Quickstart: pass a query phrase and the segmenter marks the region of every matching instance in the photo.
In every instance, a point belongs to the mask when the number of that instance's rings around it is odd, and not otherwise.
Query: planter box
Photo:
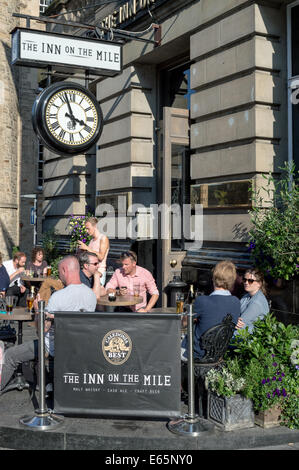
[[[267,428],[278,426],[280,425],[281,409],[278,404],[275,406],[267,410],[258,412],[259,413],[255,415],[255,424],[256,424],[262,427]]]
[[[254,426],[254,413],[252,401],[238,394],[232,397],[227,398],[227,397],[218,396],[212,392],[208,391],[208,420],[221,427],[223,430],[228,431],[245,428],[249,428]]]

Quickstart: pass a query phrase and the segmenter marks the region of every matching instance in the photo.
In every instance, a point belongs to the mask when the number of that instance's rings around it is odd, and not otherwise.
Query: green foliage
[[[51,265],[52,271],[51,276],[58,280],[59,276],[58,269],[58,264],[63,258],[62,254],[61,256],[59,256],[53,260],[52,259]]]
[[[233,396],[239,392],[244,388],[245,384],[245,380],[242,376],[242,372],[239,364],[237,360],[233,360],[227,359],[225,366],[220,369],[211,369],[207,374],[205,380],[206,388],[208,388],[219,396],[229,397]]]
[[[15,254],[16,253],[20,251],[20,250],[19,246],[13,246],[12,249],[12,259]]]
[[[256,411],[268,409],[278,403],[282,409],[282,424],[294,428],[299,428],[298,406],[299,402],[299,325],[285,325],[275,319],[275,317],[270,314],[265,317],[256,321],[252,333],[248,333],[248,328],[239,331],[232,341],[232,347],[226,355],[226,360],[236,360],[239,366],[240,376],[245,380],[245,385],[241,392],[246,397],[252,399]]]
[[[244,369],[244,374],[246,385],[242,393],[248,398],[252,399],[255,409],[260,411],[268,409],[277,404],[279,404],[287,397],[290,392],[288,388],[288,382],[287,378],[290,374],[289,368],[287,366],[277,363],[275,355],[267,355],[258,359],[252,358]]]
[[[88,234],[85,227],[85,223],[86,219],[87,219],[93,215],[89,213],[87,215],[83,216],[75,216],[71,215],[69,219],[68,226],[69,224],[71,238],[70,251],[76,251],[76,249],[78,245],[78,241],[81,241],[88,244],[91,239],[91,238]]]
[[[43,234],[42,239],[42,246],[45,252],[45,260],[50,264],[52,264],[54,260],[58,257],[59,253],[58,246],[58,235],[57,231],[53,229],[48,231]]]
[[[299,429],[299,373],[297,368],[297,373],[292,377],[287,377],[289,394],[282,404],[282,409],[281,424],[282,424],[292,429]]]
[[[254,265],[258,267],[265,275],[270,275],[273,279],[282,278],[288,280],[298,273],[299,260],[298,255],[299,207],[298,172],[295,172],[295,166],[290,166],[286,163],[284,167],[280,168],[283,174],[279,180],[275,179],[272,173],[262,175],[265,180],[265,186],[258,190],[252,192],[253,209],[249,212],[251,217],[252,227],[249,232],[250,242],[249,246],[250,252]],[[260,195],[263,190],[266,198]],[[265,205],[270,206],[265,209]]]
[[[273,315],[269,314],[262,319],[258,319],[254,324],[253,332],[250,334],[247,327],[243,330],[238,330],[238,334],[233,339],[232,344],[234,347],[234,351],[240,358],[244,364],[252,358],[258,359],[267,354],[274,354],[278,360],[284,363],[289,363],[292,350],[291,344],[293,340],[299,339],[299,325],[288,325],[286,326],[282,323],[277,321]]]

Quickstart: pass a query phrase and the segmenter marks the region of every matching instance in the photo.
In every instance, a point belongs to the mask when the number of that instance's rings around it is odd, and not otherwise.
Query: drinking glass
[[[27,311],[31,313],[32,313],[32,310],[35,297],[31,292],[30,294],[28,294],[26,298],[27,306]]]
[[[48,277],[51,276],[52,269],[51,266],[47,266],[47,275]]]
[[[140,289],[140,284],[138,283],[133,283],[133,294],[135,297],[139,297]]]
[[[121,286],[120,289],[120,294],[124,296],[125,295],[127,294],[127,287],[125,286]]]
[[[184,299],[184,294],[180,293],[176,293],[176,314],[183,313]]]
[[[114,292],[109,292],[108,295],[108,300],[111,301],[115,301],[116,299],[116,293]]]
[[[13,296],[8,296],[5,298],[6,304],[6,312],[9,314],[11,314],[13,310],[14,304],[16,303],[14,299],[17,297]]]

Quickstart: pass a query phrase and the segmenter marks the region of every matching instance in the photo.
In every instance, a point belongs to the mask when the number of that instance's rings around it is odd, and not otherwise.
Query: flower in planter
[[[235,360],[227,360],[226,365],[219,369],[211,369],[207,374],[205,380],[205,384],[206,388],[217,394],[219,396],[230,397],[235,395],[241,391],[245,386],[245,379],[241,375],[241,371],[238,362]]]
[[[299,340],[294,340],[291,342],[291,346],[292,352],[290,358],[291,363],[294,365],[296,369],[299,369]]]

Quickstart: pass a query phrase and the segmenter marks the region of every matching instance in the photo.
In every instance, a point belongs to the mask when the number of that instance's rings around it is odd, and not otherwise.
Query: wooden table
[[[51,278],[51,276],[42,276],[38,277],[26,276],[22,276],[21,279],[23,281],[30,286],[33,284],[34,286],[35,284],[38,290],[43,281],[49,278]]]
[[[0,320],[17,321],[18,323],[18,345],[22,344],[23,334],[23,321],[32,321],[32,314],[26,310],[28,309],[24,307],[13,307],[13,314],[0,314]],[[16,377],[6,386],[2,393],[8,392],[7,391],[15,389],[22,390],[29,387],[29,385],[26,381],[23,375],[22,368],[21,364],[16,371]]]
[[[114,311],[114,308],[123,306],[127,306],[126,307],[142,303],[143,301],[143,297],[139,296],[138,297],[131,295],[116,295],[116,300],[114,301],[109,301],[108,296],[109,295],[104,295],[106,296],[101,296],[99,302],[98,300],[97,306],[101,307],[102,306],[106,307],[107,312],[108,311]]]

